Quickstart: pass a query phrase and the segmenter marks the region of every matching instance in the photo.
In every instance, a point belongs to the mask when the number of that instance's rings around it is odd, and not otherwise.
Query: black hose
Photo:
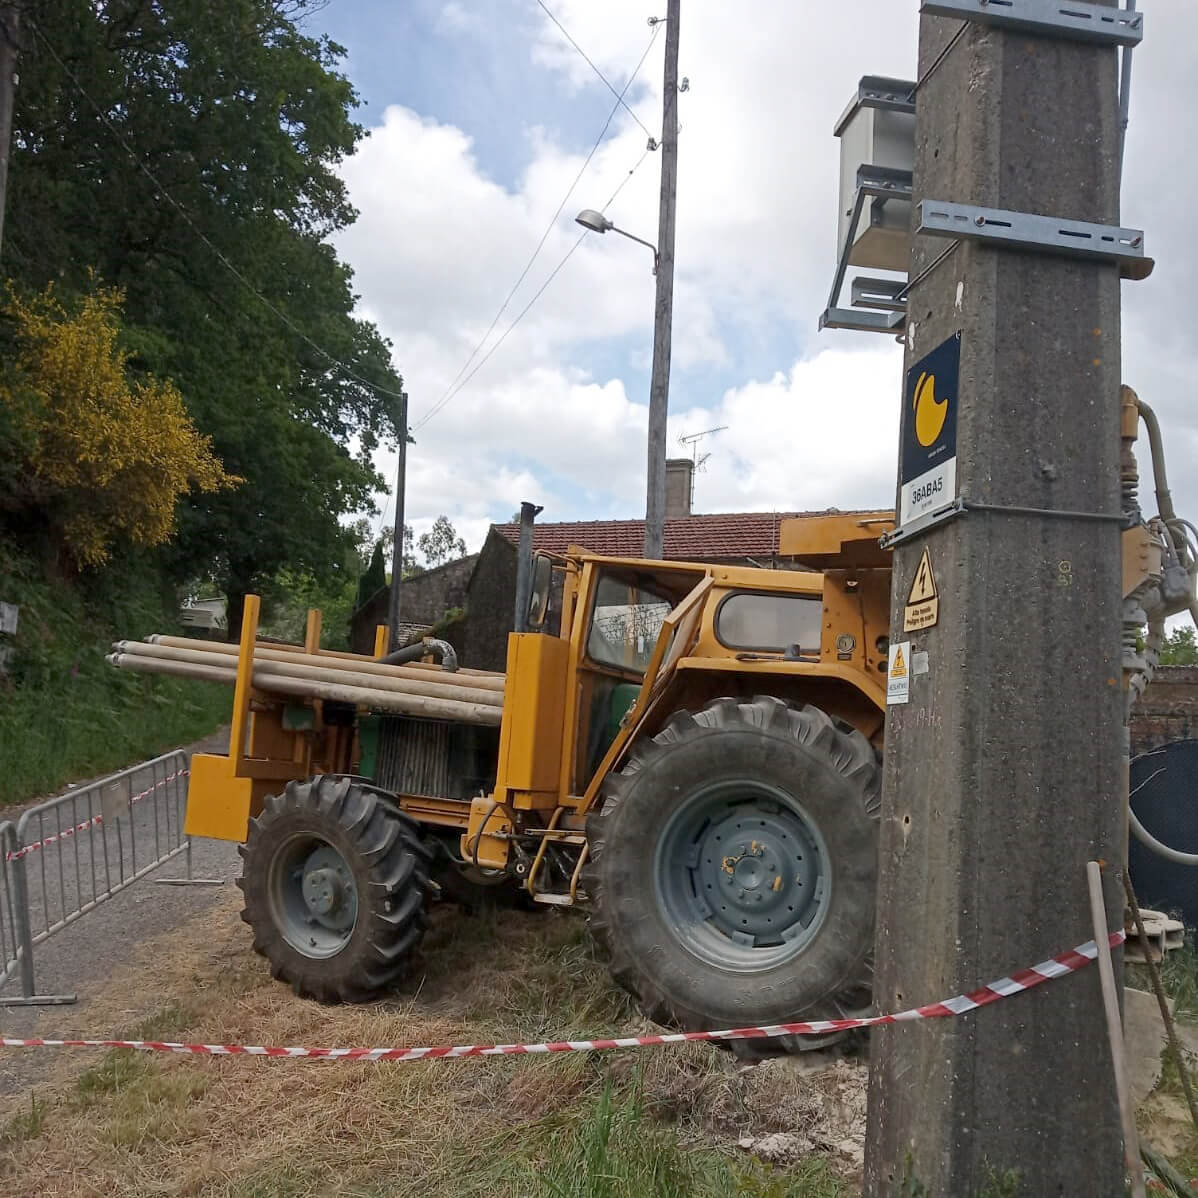
[[[380,664],[398,665],[419,660],[428,654],[439,657],[443,670],[455,673],[459,668],[456,652],[448,642],[434,638],[425,638],[420,642],[397,650],[379,659]]]

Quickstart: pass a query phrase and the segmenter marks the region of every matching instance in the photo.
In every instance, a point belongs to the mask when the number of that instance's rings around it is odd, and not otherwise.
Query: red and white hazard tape
[[[195,1044],[133,1040],[102,1040],[0,1039],[1,1047],[104,1048],[127,1048],[166,1053],[214,1056],[248,1056],[370,1061],[409,1061],[635,1048],[698,1041],[725,1041],[823,1033],[963,1014],[1081,969],[1097,957],[1096,943],[1092,940],[1069,951],[1007,977],[1003,977],[974,992],[894,1014],[862,1018],[791,1023],[715,1031],[674,1033],[643,1036],[524,1044],[391,1048],[325,1048]],[[1126,934],[1121,930],[1108,936],[1112,949],[1125,941]]]
[[[7,853],[5,857],[5,861],[14,861],[54,843],[62,841],[103,823],[103,815],[101,814],[61,831]],[[165,777],[146,789],[130,797],[129,801],[130,805],[136,804],[161,787],[174,780],[189,775],[189,769],[183,769]]]

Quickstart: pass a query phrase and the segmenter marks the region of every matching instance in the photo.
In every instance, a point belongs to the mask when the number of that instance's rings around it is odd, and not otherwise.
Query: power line
[[[161,195],[180,215],[196,237],[209,248],[220,263],[266,308],[290,330],[340,373],[379,394],[405,402],[407,397],[403,392],[390,389],[363,377],[316,342],[283,311],[258,291],[250,281],[207,236],[192,219],[189,214],[156,177],[99,105],[86,90],[75,74],[57,53],[52,44],[36,23],[31,21],[31,27],[50,55],[71,81],[77,91],[88,103],[141,171],[150,181]]]
[[[567,191],[545,228],[534,250],[485,331],[441,396],[432,406],[429,413],[417,423],[424,424],[432,413],[440,410],[450,392],[456,393],[455,388],[485,344],[533,266],[562,212],[601,144],[622,101],[622,97],[639,74],[659,31],[659,26],[655,26],[647,45],[606,120],[586,158]]]
[[[612,94],[617,97],[618,104],[624,108],[647,136],[652,137],[652,133],[623,99],[623,94],[627,91],[628,83],[619,94],[589,56],[583,50],[558,19],[542,0],[537,0],[539,6],[556,26],[570,44],[587,63]],[[656,34],[659,24],[654,24],[654,34]]]
[[[587,236],[585,230],[571,246],[536,292],[499,338],[455,389],[443,396],[409,431],[414,432],[420,429],[442,410],[473,378],[489,360],[546,290]],[[650,152],[646,149],[603,206],[604,211],[609,207]]]

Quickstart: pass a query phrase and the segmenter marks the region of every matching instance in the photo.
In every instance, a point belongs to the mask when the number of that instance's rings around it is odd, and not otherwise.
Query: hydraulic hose
[[[418,661],[427,654],[432,654],[440,659],[443,671],[454,672],[459,669],[456,651],[448,642],[434,638],[425,638],[420,642],[400,649],[379,659],[379,664],[396,665]]]

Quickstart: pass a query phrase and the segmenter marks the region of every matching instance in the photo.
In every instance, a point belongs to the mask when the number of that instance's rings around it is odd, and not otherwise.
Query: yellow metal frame
[[[255,781],[242,769],[249,732],[253,658],[260,613],[260,601],[257,595],[247,595],[244,600],[242,625],[231,721],[229,751],[226,756],[194,754],[191,761],[184,832],[188,835],[244,841],[255,796]]]

